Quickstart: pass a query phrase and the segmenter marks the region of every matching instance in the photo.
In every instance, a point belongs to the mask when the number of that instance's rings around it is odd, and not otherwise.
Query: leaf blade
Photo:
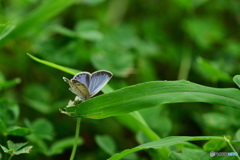
[[[239,108],[240,104],[240,92],[238,89],[230,88],[222,88],[222,89],[204,86],[187,81],[183,80],[179,81],[156,81],[139,84],[132,86],[117,90],[113,92],[96,97],[73,107],[69,107],[65,108],[67,112],[77,117],[99,119],[115,116],[131,112],[150,107],[153,107],[162,104],[170,103],[193,102],[202,102],[227,106],[235,107]]]
[[[177,144],[189,141],[193,141],[208,140],[221,140],[225,139],[223,137],[211,136],[202,136],[198,137],[182,136],[172,136],[174,137],[170,137],[164,138],[160,140],[150,142],[143,144],[131,149],[127,149],[121,152],[114,155],[107,160],[116,160],[120,159],[125,156],[131,153],[133,153],[141,150],[153,148],[153,149],[169,147]]]
[[[24,33],[26,33],[33,30],[35,28],[43,23],[48,20],[55,16],[76,2],[76,0],[68,0],[70,1],[60,0],[57,1],[53,0],[48,0],[50,1],[45,1],[43,2],[36,8],[30,13],[25,16],[24,19],[21,20],[19,24],[16,24],[16,27],[6,36],[3,37],[7,39],[8,40],[9,38],[13,39],[16,37],[18,37],[24,35]]]
[[[54,68],[56,68],[57,69],[73,75],[77,74],[77,73],[81,71],[74,69],[67,67],[63,67],[65,66],[58,65],[54,63],[43,60],[36,57],[28,53],[26,54],[32,59],[38,62],[51,67]]]
[[[240,86],[240,75],[235,75],[233,78],[233,80],[239,88]]]

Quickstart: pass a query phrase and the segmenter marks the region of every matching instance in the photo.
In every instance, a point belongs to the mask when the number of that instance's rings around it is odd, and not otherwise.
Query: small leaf
[[[221,130],[225,130],[230,127],[230,122],[228,121],[229,117],[228,118],[225,114],[221,113],[213,112],[211,113],[207,113],[203,115],[203,122],[204,122],[206,126],[210,127],[212,129]]]
[[[240,75],[235,75],[233,78],[233,80],[238,86],[240,89]]]
[[[4,152],[9,154],[13,156],[13,155],[17,155],[22,154],[29,153],[31,148],[33,147],[31,146],[25,146],[27,143],[28,142],[24,143],[14,143],[11,141],[6,142],[8,143],[8,150],[6,147],[2,146],[1,147],[4,151]]]
[[[50,150],[47,151],[47,155],[52,156],[50,155],[55,155],[63,153],[64,150],[68,148],[72,147],[73,143],[74,145],[75,138],[73,137],[69,137],[71,138],[67,138],[59,140],[53,143],[50,149]],[[80,138],[78,138],[78,146],[82,144],[83,144],[83,140]]]
[[[213,151],[219,151],[223,148],[227,146],[225,145],[227,145],[225,141],[217,140],[211,140],[207,142],[206,142],[203,147],[203,149],[206,151],[210,151],[208,152]]]
[[[10,149],[14,149],[12,150],[16,151],[20,149],[28,143],[29,142],[21,143],[13,143],[13,142],[9,140],[7,143],[8,143],[8,148]]]
[[[0,40],[1,40],[9,34],[15,27],[16,26],[10,23],[5,23],[7,24],[0,24]]]
[[[13,149],[9,150],[9,149],[1,145],[0,145],[2,149],[5,153],[12,154],[13,153]]]
[[[238,129],[236,133],[236,137],[239,141],[240,139],[240,129]]]
[[[199,149],[185,148],[187,147],[183,148],[183,154],[190,159],[197,160],[209,160],[210,156],[209,152],[207,152]]]
[[[0,79],[0,90],[9,88],[14,86],[20,83],[21,81],[21,79],[20,78],[16,78],[8,81],[4,81],[6,80],[2,81]]]
[[[191,18],[189,19],[185,19],[183,26],[184,29],[191,38],[196,44],[203,48],[209,48],[209,47],[217,42],[221,41],[221,40],[224,36],[224,31],[223,26],[221,23],[221,21],[217,21],[216,19],[210,18],[200,18],[202,19],[195,18]]]
[[[231,79],[231,78],[227,73],[220,69],[220,68],[209,61],[200,57],[198,57],[197,60],[197,64],[199,65],[199,69],[202,74],[203,77],[209,78],[213,81],[215,82],[216,81],[230,81]]]
[[[116,149],[116,145],[113,140],[109,135],[97,135],[95,138],[95,140],[99,146],[101,148],[107,153],[111,155],[113,155],[115,153]]]
[[[63,35],[71,37],[75,37],[76,36],[74,31],[73,31],[69,29],[59,25],[55,25],[53,28],[55,32],[56,32]]]
[[[32,130],[28,128],[15,126],[13,127],[12,127],[8,129],[8,133],[9,135],[18,136],[26,136],[32,133]]]
[[[162,114],[166,111],[166,107],[162,106],[160,107],[154,107],[143,110],[140,111],[140,112],[144,119],[151,128],[161,137],[167,137],[170,133],[172,129],[172,123],[169,117],[165,114]],[[158,123],[155,122],[162,122],[160,123],[165,125],[161,125]]]
[[[51,113],[52,110],[51,109],[49,103],[45,103],[45,102],[39,100],[33,99],[26,97],[24,97],[24,100],[29,106],[37,111],[42,113],[45,114]]]
[[[81,21],[77,24],[75,28],[76,28],[76,30],[78,37],[79,37],[85,40],[96,41],[98,41],[102,39],[103,37],[102,33],[99,30],[98,32],[99,25],[96,21],[90,20],[84,20],[86,21]]]
[[[14,102],[9,101],[5,99],[0,99],[0,116],[3,122],[5,123],[6,127],[13,125],[17,120],[19,115],[19,106]]]
[[[9,149],[13,149],[13,154],[16,155],[22,154],[29,153],[31,148],[33,147],[31,146],[27,146],[25,145],[29,142],[23,143],[13,143],[12,141],[8,141],[8,145]]]
[[[2,120],[1,118],[0,120],[0,133],[5,134],[7,134],[7,129],[5,124]]]
[[[119,50],[112,49],[108,51],[102,50],[98,52],[93,54],[91,58],[92,64],[98,69],[103,69],[111,71],[113,74],[114,75],[120,77],[126,77],[132,72],[133,68],[133,64],[134,58],[132,54],[130,54],[127,52],[120,53]]]
[[[28,105],[29,106],[37,110],[38,111],[43,113],[46,114],[51,112],[53,107],[51,106],[50,105],[50,92],[44,86],[36,84],[31,84],[24,88],[24,99]],[[39,94],[36,94],[37,93]]]
[[[54,136],[54,130],[53,126],[51,122],[43,118],[40,118],[36,120],[31,124],[30,125],[30,126],[34,133],[34,137],[35,136],[39,138],[48,140],[52,140]]]
[[[24,154],[30,153],[30,150],[34,147],[32,146],[28,146],[24,147],[19,150],[15,152],[15,155]]]
[[[84,32],[78,33],[78,36],[86,40],[94,41],[98,41],[102,39],[103,37],[103,36],[100,32],[96,31],[86,31]]]

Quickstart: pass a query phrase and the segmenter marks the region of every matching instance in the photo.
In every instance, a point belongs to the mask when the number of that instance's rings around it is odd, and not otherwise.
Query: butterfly
[[[63,78],[64,81],[70,85],[70,86],[69,90],[75,94],[83,101],[85,101],[89,99],[98,93],[108,82],[111,78],[112,77],[112,73],[108,71],[102,70],[98,71],[97,71],[91,74],[88,72],[81,72],[77,74],[71,79],[70,80],[64,77]]]

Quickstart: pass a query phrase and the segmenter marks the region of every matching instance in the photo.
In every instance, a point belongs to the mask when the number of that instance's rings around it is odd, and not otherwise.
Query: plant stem
[[[14,156],[13,155],[9,155],[11,156],[7,159],[10,160],[12,160],[10,159]]]
[[[225,135],[224,138],[227,143],[232,150],[233,152],[237,153],[235,149],[230,142],[230,141]],[[237,160],[240,160],[239,154],[238,156],[235,156],[239,159]]]
[[[191,47],[189,43],[188,46],[184,48],[182,55],[180,66],[178,76],[178,80],[182,80],[183,79],[187,80],[188,79],[188,75],[191,68],[191,62],[192,64],[191,60],[192,62],[191,57]]]
[[[74,158],[76,151],[78,143],[78,139],[79,135],[80,127],[81,118],[77,118],[76,130],[75,135],[75,139],[72,151],[71,155],[70,160],[74,160]]]

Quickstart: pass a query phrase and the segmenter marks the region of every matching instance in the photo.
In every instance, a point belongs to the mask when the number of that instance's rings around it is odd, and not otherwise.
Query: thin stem
[[[186,80],[188,79],[188,75],[190,71],[191,67],[192,60],[191,59],[191,48],[190,43],[189,45],[186,41],[185,44],[186,42],[186,46],[183,51],[180,65],[178,77],[179,80],[185,79]]]
[[[12,160],[10,159],[14,156],[13,155],[9,155],[11,156],[7,159],[10,160]]]
[[[233,152],[237,153],[235,149],[230,142],[230,141],[225,135],[224,138],[227,143],[232,150]],[[237,155],[238,160],[240,160],[239,154],[238,157]]]
[[[72,151],[71,155],[70,160],[74,160],[75,155],[78,143],[78,139],[79,135],[80,127],[81,118],[77,118],[76,130],[75,135],[75,139]]]

